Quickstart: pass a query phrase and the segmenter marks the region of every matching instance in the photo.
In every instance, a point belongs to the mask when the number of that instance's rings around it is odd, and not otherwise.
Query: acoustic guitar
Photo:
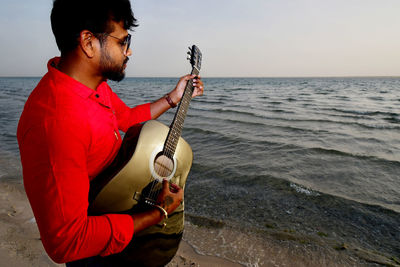
[[[150,208],[156,201],[162,186],[162,180],[166,179],[184,189],[187,178],[192,164],[193,156],[191,147],[181,136],[182,130],[193,92],[193,84],[191,79],[187,84],[170,127],[154,120],[133,126],[126,132],[120,149],[114,161],[90,183],[89,200],[89,215],[95,215],[109,213],[122,213],[134,210],[139,212]],[[184,222],[184,201],[172,214],[170,214],[165,222],[167,226],[157,225],[148,228],[135,235],[133,241],[122,253],[123,258],[131,264],[135,263],[140,265],[153,266],[150,262],[154,261],[156,267],[161,262],[168,263],[176,252],[182,235]],[[189,49],[188,56],[192,69],[191,74],[198,75],[201,67],[202,55],[198,47],[194,45]],[[122,257],[118,254],[110,257]],[[142,262],[137,260],[142,258]]]

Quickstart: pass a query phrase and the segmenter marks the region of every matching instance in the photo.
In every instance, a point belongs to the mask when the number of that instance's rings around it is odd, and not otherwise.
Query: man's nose
[[[132,50],[133,49],[129,48],[126,53],[126,57],[127,55],[128,57],[132,55]]]

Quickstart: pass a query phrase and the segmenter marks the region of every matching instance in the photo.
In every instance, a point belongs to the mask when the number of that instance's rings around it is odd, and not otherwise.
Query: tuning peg
[[[192,48],[190,47],[187,48],[191,51],[192,51]]]
[[[190,55],[189,57],[188,55],[187,60],[191,60]]]

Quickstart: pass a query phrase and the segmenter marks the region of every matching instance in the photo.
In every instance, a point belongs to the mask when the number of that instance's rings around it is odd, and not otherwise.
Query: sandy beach
[[[174,259],[167,265],[168,267],[179,266],[306,266],[399,266],[396,262],[379,255],[343,244],[341,247],[326,241],[299,235],[290,231],[269,231],[267,238],[248,233],[229,227],[218,221],[207,221],[199,217],[189,215],[185,227],[184,239]],[[14,182],[0,182],[0,266],[65,266],[53,262],[46,254],[41,243],[36,224],[22,185]]]
[[[48,257],[42,245],[36,224],[22,185],[17,183],[1,182],[0,185],[0,266],[17,266],[21,267],[38,266],[66,266],[63,264],[56,264]],[[200,255],[185,241],[183,241],[176,256],[168,266],[241,266],[222,258]]]

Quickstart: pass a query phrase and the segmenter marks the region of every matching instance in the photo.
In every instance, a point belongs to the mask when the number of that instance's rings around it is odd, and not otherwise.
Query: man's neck
[[[81,83],[94,90],[96,90],[99,85],[104,81],[104,78],[96,73],[95,72],[88,62],[86,62],[76,55],[70,55],[66,56],[61,56],[60,61],[57,67],[58,70],[66,74],[77,81]]]

